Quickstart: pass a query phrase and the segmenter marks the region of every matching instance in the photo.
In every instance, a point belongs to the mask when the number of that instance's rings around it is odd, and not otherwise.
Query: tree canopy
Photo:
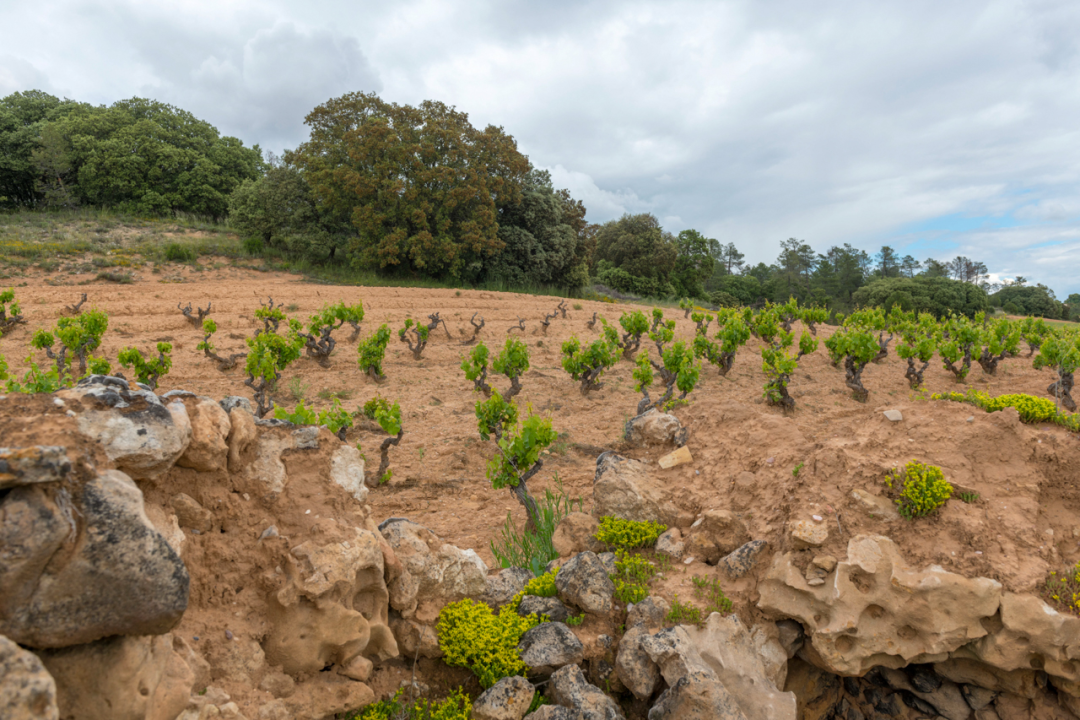
[[[878,306],[890,308],[889,301],[903,305],[910,303],[909,309],[921,312],[928,312],[940,317],[953,313],[970,317],[989,308],[988,296],[983,288],[975,284],[947,278],[917,276],[913,278],[885,278],[874,280],[853,293],[852,299],[855,304],[863,307]]]

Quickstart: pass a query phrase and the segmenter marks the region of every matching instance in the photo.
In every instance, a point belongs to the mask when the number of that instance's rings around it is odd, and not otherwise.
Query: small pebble
[[[247,492],[243,493],[243,498],[246,500],[250,500],[250,496]]]
[[[199,641],[199,636],[193,636],[194,641]]]
[[[691,564],[694,560],[694,558],[692,557],[686,557],[683,562],[687,565]]]
[[[233,638],[233,633],[229,630],[225,630],[225,635],[228,640],[232,640]]]
[[[975,555],[981,555],[984,553],[981,551],[975,551]]]
[[[823,517],[819,515],[813,515],[812,518],[815,522],[821,522],[823,521]]]
[[[65,401],[60,398],[55,398],[54,397],[53,402],[56,407],[61,408],[65,407]]]
[[[201,535],[201,531],[200,531],[197,529],[191,529],[190,532],[194,535]]]
[[[309,509],[305,511],[305,515],[310,514],[311,512],[311,510]]]
[[[71,417],[75,417],[76,413],[74,411],[69,409],[69,410],[66,411],[66,414]]]

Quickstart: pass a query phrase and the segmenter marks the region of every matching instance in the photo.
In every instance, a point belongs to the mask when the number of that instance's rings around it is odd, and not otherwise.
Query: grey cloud
[[[5,54],[0,54],[0,98],[12,93],[32,89],[51,91],[51,85],[44,73],[39,70],[31,63],[21,58]]]

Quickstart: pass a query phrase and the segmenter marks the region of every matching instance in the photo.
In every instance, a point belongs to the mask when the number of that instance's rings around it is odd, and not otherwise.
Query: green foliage
[[[55,392],[63,386],[55,366],[43,372],[33,360],[33,355],[27,358],[28,368],[21,383],[12,378],[8,378],[6,362],[0,368],[0,379],[7,379],[6,386],[7,392],[12,392],[28,394],[41,393],[50,393]]]
[[[981,327],[962,316],[955,315],[942,322],[943,339],[937,348],[945,368],[953,373],[957,382],[962,382],[969,372],[973,349],[980,339],[981,335]]]
[[[576,627],[582,625],[585,618],[585,614],[583,612],[581,615],[575,616],[569,616],[565,621],[568,626],[572,627]]]
[[[325,306],[320,312],[309,318],[308,331],[313,334],[321,333],[324,328],[337,329],[346,323],[357,324],[363,321],[364,311],[362,302],[358,302],[354,305],[346,305],[344,301],[339,302]]]
[[[744,301],[740,298],[730,292],[722,290],[715,290],[709,294],[709,300],[711,304],[723,308],[736,308],[748,302],[752,302],[753,300]]]
[[[653,522],[629,520],[610,516],[605,516],[600,519],[599,525],[595,538],[614,548],[625,550],[653,546],[660,535],[667,530],[667,526]]]
[[[526,674],[529,669],[521,659],[516,647],[525,632],[541,622],[537,615],[519,616],[517,610],[521,597],[520,593],[514,600],[502,607],[497,615],[485,604],[468,598],[447,605],[440,611],[436,627],[440,649],[444,652],[443,662],[452,667],[466,667],[477,677],[482,687],[487,689],[504,677]]]
[[[257,417],[263,417],[271,408],[273,403],[268,400],[267,394],[270,388],[276,384],[285,368],[300,357],[303,339],[297,334],[298,322],[291,321],[288,337],[272,332],[259,332],[253,337],[246,340],[249,350],[244,367],[248,377],[245,383],[255,391],[256,411]]]
[[[404,323],[404,327],[398,330],[398,335],[400,339],[404,339],[407,333],[411,331],[416,334],[420,342],[426,342],[429,335],[428,327],[408,317]]]
[[[1059,319],[1062,315],[1061,309],[1062,304],[1052,297],[1047,287],[1041,285],[1029,286],[1010,285],[1003,288],[989,297],[989,302],[998,307],[1004,307],[1007,303],[1015,308],[1014,314],[1037,316],[1054,319]]]
[[[165,259],[172,262],[190,262],[196,260],[196,253],[189,247],[173,242],[165,246],[164,253]]]
[[[469,381],[476,382],[486,377],[486,371],[488,366],[490,353],[483,341],[479,341],[473,348],[468,356],[464,358],[460,366]],[[476,390],[482,389],[478,383]]]
[[[491,435],[500,435],[504,427],[512,427],[517,423],[518,411],[516,404],[506,400],[499,393],[494,393],[485,401],[478,401],[475,406],[475,414],[477,418],[479,434],[484,441],[489,440]]]
[[[472,705],[470,697],[459,687],[442,701],[431,701],[423,699],[409,701],[403,700],[404,690],[399,689],[391,699],[381,701],[368,705],[361,710],[348,715],[346,720],[471,720]]]
[[[1080,414],[1062,412],[1052,400],[1024,394],[1005,394],[994,398],[985,392],[969,389],[966,393],[950,392],[931,395],[931,399],[970,403],[988,412],[996,412],[1009,407],[1016,408],[1022,421],[1028,423],[1048,422],[1060,425],[1070,430],[1080,432]]]
[[[577,336],[573,336],[562,344],[562,368],[576,381],[581,381],[581,395],[586,395],[591,391],[602,387],[600,380],[606,370],[614,366],[619,360],[618,348],[602,338],[594,341],[583,349]]]
[[[528,346],[524,341],[516,338],[508,337],[501,352],[492,360],[492,371],[504,375],[512,381],[517,379],[529,370],[530,366]]]
[[[692,582],[695,596],[705,603],[704,612],[706,616],[714,612],[725,613],[731,612],[733,608],[733,603],[725,594],[717,577],[711,579],[699,576],[692,576]]]
[[[301,399],[292,412],[287,411],[283,406],[275,406],[273,414],[275,419],[286,421],[296,425],[314,425],[318,424],[318,416],[314,409],[305,405]]]
[[[895,501],[902,516],[908,519],[912,519],[929,515],[947,502],[954,488],[945,479],[940,466],[925,465],[915,460],[910,460],[902,472],[898,470],[888,476],[886,482],[889,488],[894,488],[894,484],[898,486],[900,497]]]
[[[721,376],[726,376],[732,367],[737,351],[750,339],[751,331],[741,315],[731,310],[722,309],[716,316],[718,327],[714,342],[703,332],[696,333],[691,347],[695,356],[706,360],[717,367]]]
[[[519,484],[522,474],[531,469],[539,459],[540,453],[556,439],[557,433],[553,430],[551,419],[529,414],[518,428],[515,424],[505,424],[502,437],[497,440],[499,451],[488,465],[487,476],[495,489],[515,487]]]
[[[543,597],[555,597],[557,593],[555,578],[558,572],[558,567],[554,571],[546,572],[531,579],[525,584],[523,591],[524,595],[529,595]]]
[[[197,344],[196,349],[202,351],[213,352],[215,348],[211,341],[212,335],[217,332],[218,328],[216,323],[213,319],[207,318],[203,320],[202,327],[204,335],[204,340]]]
[[[912,278],[886,278],[874,280],[853,293],[852,300],[855,305],[865,307],[888,307],[887,302],[894,293],[905,292],[911,296],[911,310],[918,312],[928,312],[940,318],[953,314],[962,315],[970,318],[989,309],[990,303],[985,291],[977,285],[943,277],[916,276]]]
[[[390,331],[386,324],[382,324],[375,333],[361,341],[358,346],[358,361],[361,371],[380,380],[384,375],[382,365],[387,345],[390,339]]]
[[[502,249],[496,220],[499,207],[520,202],[522,183],[530,167],[527,158],[518,152],[514,139],[493,125],[481,131],[472,127],[466,115],[440,102],[426,101],[416,107],[385,102],[372,93],[353,93],[332,99],[314,109],[305,120],[311,129],[310,138],[287,157],[302,173],[322,209],[333,217],[347,218],[355,232],[348,245],[349,261],[355,267],[370,266],[469,282],[479,280],[485,260]]]
[[[965,503],[972,504],[978,501],[980,497],[978,493],[967,491],[958,493],[958,497]]]
[[[74,317],[63,317],[58,320],[55,328],[51,331],[40,329],[36,331],[31,340],[31,346],[40,350],[45,350],[49,358],[56,361],[57,375],[70,385],[72,380],[68,364],[76,359],[80,362],[80,375],[86,374],[88,355],[100,346],[102,338],[108,326],[108,316],[100,310],[92,309],[83,312]],[[58,340],[62,347],[54,353],[54,346]]]
[[[762,367],[767,379],[763,395],[770,404],[779,405],[786,410],[793,410],[795,403],[787,391],[788,383],[797,366],[799,358],[816,350],[818,341],[805,333],[801,336],[798,355],[792,356],[787,349],[795,342],[790,332],[781,332],[777,344],[766,344],[761,351],[763,363]]]
[[[547,564],[559,556],[553,547],[551,539],[555,528],[570,512],[582,511],[583,503],[581,498],[572,499],[564,490],[561,479],[555,474],[556,492],[546,489],[544,496],[538,503],[538,519],[534,530],[517,528],[509,512],[497,541],[491,541],[490,546],[493,554],[503,568],[520,567],[528,569],[536,576],[542,575]]]
[[[21,315],[21,310],[19,302],[15,300],[15,295],[13,289],[9,288],[8,290],[0,291],[0,332],[9,324],[13,324]]]
[[[678,248],[672,235],[661,228],[657,219],[649,214],[625,215],[619,219],[607,222],[598,229],[595,238],[595,275],[600,282],[619,291],[650,297],[668,297],[676,293],[676,289],[669,280],[678,258]]]
[[[392,403],[378,395],[364,405],[364,415],[378,423],[382,430],[390,435],[396,435],[401,429],[401,411],[398,402]]]
[[[620,548],[616,552],[615,572],[611,577],[615,587],[614,598],[622,603],[627,604],[642,602],[649,594],[649,583],[657,573],[655,565],[651,562],[637,554],[632,554]]]
[[[680,625],[700,624],[702,620],[701,610],[692,603],[680,601],[677,594],[675,594],[668,614],[665,619],[669,623]]]
[[[670,277],[671,283],[676,293],[698,298],[705,298],[704,282],[713,274],[714,259],[710,251],[711,246],[718,245],[717,241],[706,237],[694,229],[688,229],[680,232],[674,240],[675,249],[677,254],[673,270]]]
[[[133,347],[128,347],[121,350],[118,356],[119,363],[126,368],[132,368],[139,382],[147,385],[152,389],[156,389],[158,380],[170,371],[172,364],[171,354],[172,346],[170,342],[157,342],[158,358],[147,360],[138,349]]]

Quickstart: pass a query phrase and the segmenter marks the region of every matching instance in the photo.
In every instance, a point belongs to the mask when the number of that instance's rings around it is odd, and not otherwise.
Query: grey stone
[[[627,421],[624,428],[624,439],[631,443],[644,446],[674,444],[679,447],[686,443],[688,433],[677,418],[673,415],[661,412],[653,408]]]
[[[978,711],[990,704],[996,696],[995,692],[989,689],[967,684],[961,684],[959,687],[964,698],[972,710]]]
[[[582,720],[583,714],[578,710],[555,705],[544,705],[526,717],[530,720]]]
[[[530,629],[523,634],[517,648],[523,662],[538,675],[545,676],[566,665],[580,663],[584,658],[584,647],[566,624],[559,622],[544,622]]]
[[[718,564],[724,569],[731,578],[740,578],[753,568],[761,554],[767,546],[767,541],[761,540],[753,540],[744,544],[721,559]]]
[[[526,583],[534,577],[528,569],[522,568],[505,568],[495,575],[487,578],[487,588],[481,600],[494,609],[498,609],[510,601],[515,595],[523,590]]]
[[[525,677],[515,676],[501,679],[477,698],[472,707],[472,720],[522,720],[531,703],[535,690],[532,684]]]
[[[55,446],[33,446],[24,448],[0,448],[0,489],[40,483],[60,482],[70,477],[72,466],[66,455],[66,448]]]
[[[548,697],[554,704],[580,712],[582,720],[623,720],[624,716],[617,703],[595,686],[587,682],[580,668],[576,665],[567,665],[553,674],[548,685]]]
[[[597,555],[605,570],[609,576],[615,574],[617,569],[616,564],[617,558],[614,552],[602,552]]]
[[[898,410],[893,409],[884,411],[883,414],[886,418],[892,422],[899,422],[903,420],[903,414]]]
[[[659,522],[669,526],[676,525],[679,513],[671,498],[670,488],[652,474],[647,466],[639,461],[623,457],[612,452],[606,452],[598,456],[593,488],[594,513],[599,517],[612,516],[630,520]]]
[[[238,396],[228,396],[220,401],[221,408],[227,413],[231,412],[235,408],[239,408],[251,414],[255,411],[250,401],[246,397]]]
[[[547,616],[550,621],[559,622],[564,622],[571,616],[568,609],[557,597],[545,597],[526,595],[518,606],[518,614],[524,616],[531,614]]]
[[[681,559],[684,553],[685,545],[682,540],[682,536],[681,531],[677,528],[671,528],[659,536],[656,543],[655,549],[657,553],[676,559]]]
[[[642,623],[629,628],[623,636],[619,644],[615,667],[619,678],[623,685],[640,700],[646,700],[651,697],[660,681],[660,669],[642,647],[641,640],[649,635],[649,629]]]
[[[142,492],[127,475],[110,469],[85,484],[73,502],[63,489],[50,496],[41,486],[15,488],[0,502],[0,587],[7,589],[0,596],[0,632],[19,643],[38,648],[53,648],[90,642],[111,635],[155,635],[167,632],[178,622],[187,605],[190,578],[182,561],[144,514]],[[80,537],[68,554],[59,550],[69,535]]]
[[[699,670],[695,670],[681,677],[662,694],[648,713],[648,720],[747,720],[733,698],[713,674]]]
[[[55,682],[38,657],[5,637],[0,636],[0,718],[7,720],[58,720],[59,714],[57,703]]]
[[[627,609],[627,618],[626,627],[630,628],[640,625],[650,629],[657,629],[664,625],[667,616],[670,611],[670,605],[664,598],[650,595],[640,602],[630,605]]]
[[[613,608],[612,598],[614,591],[614,585],[603,563],[595,553],[585,551],[573,557],[562,566],[555,579],[559,598],[569,605],[576,607],[595,615],[608,615]]]

